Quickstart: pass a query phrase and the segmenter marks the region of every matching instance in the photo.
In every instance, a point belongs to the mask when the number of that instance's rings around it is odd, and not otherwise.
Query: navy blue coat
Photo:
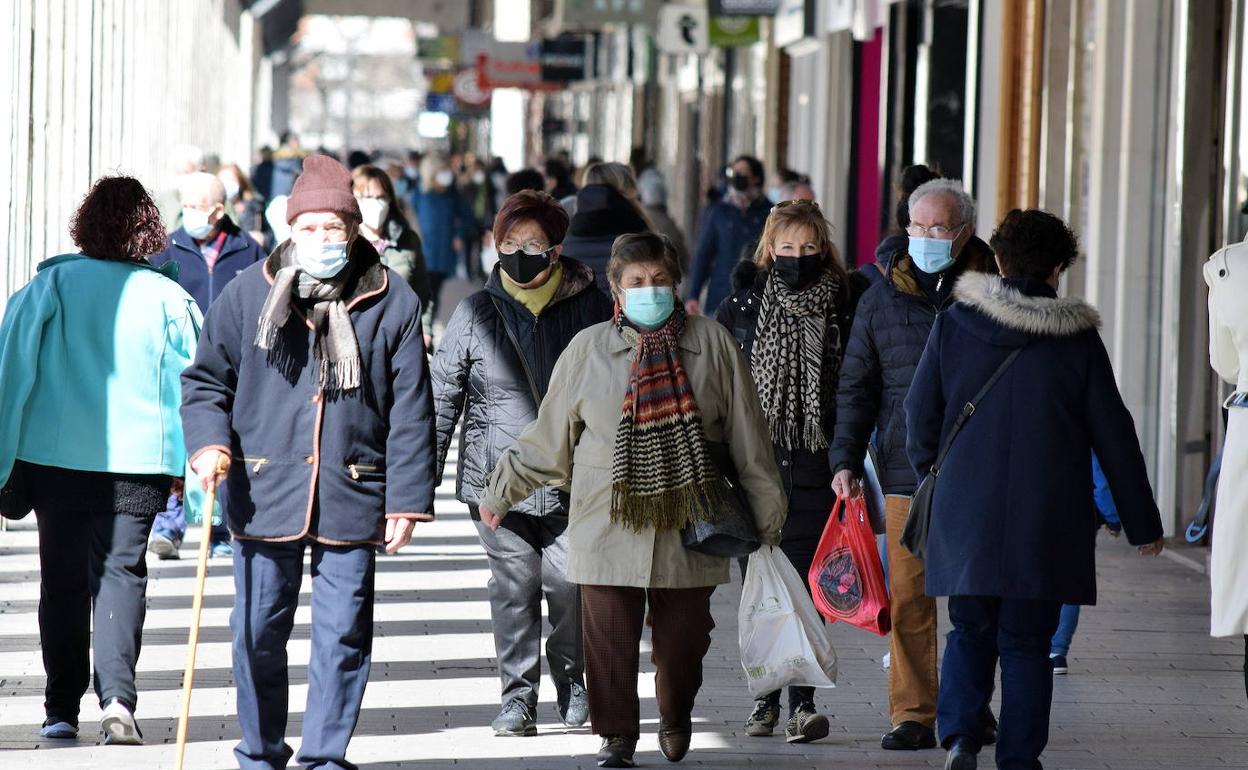
[[[719,305],[733,293],[732,275],[737,263],[743,259],[751,259],[772,206],[767,197],[756,199],[744,213],[730,202],[722,201],[711,204],[704,212],[693,255],[693,261],[688,286],[688,299],[697,299],[705,286],[707,291],[703,312],[712,317]]]
[[[196,301],[201,311],[206,314],[210,305],[215,301],[230,281],[250,266],[265,259],[265,253],[259,244],[227,218],[222,220],[222,231],[227,234],[216,263],[210,272],[197,242],[181,227],[172,232],[166,249],[149,260],[153,265],[160,266],[172,261],[178,263],[180,267],[178,282]]]
[[[936,483],[925,563],[928,596],[968,595],[1092,604],[1096,601],[1094,543],[1098,520],[1094,505],[1091,453],[1095,452],[1116,502],[1128,540],[1137,546],[1155,541],[1164,534],[1131,415],[1122,401],[1108,355],[1097,330],[1099,315],[1079,299],[1059,299],[1047,284],[1025,285],[973,273],[961,279],[954,294],[959,302],[937,318],[905,403],[908,428],[907,450],[916,472],[926,474],[964,404],[970,402],[1010,352],[1024,346],[1022,353],[986,396],[953,443]]]
[[[431,391],[417,295],[382,265],[374,248],[358,238],[350,256],[354,273],[344,295],[360,348],[363,386],[357,390],[328,398],[319,387],[312,332],[302,313],[294,312],[281,334],[292,364],[276,367],[254,342],[260,313],[283,253],[294,246],[288,242],[230,283],[207,315],[194,363],[183,372],[182,425],[190,457],[210,447],[228,451],[234,459],[226,484],[229,501],[228,526],[237,537],[287,542],[309,536],[328,544],[382,543],[385,515],[403,514],[426,521],[432,518],[436,445]]]

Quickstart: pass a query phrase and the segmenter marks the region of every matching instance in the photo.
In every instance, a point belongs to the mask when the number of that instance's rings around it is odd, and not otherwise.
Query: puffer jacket
[[[524,428],[536,418],[540,398],[544,397],[557,359],[578,332],[612,317],[612,301],[595,287],[594,272],[581,263],[563,256],[561,284],[547,307],[537,316],[505,292],[497,265],[483,289],[464,300],[455,310],[431,365],[437,422],[438,454],[437,478],[442,478],[445,462],[457,426],[463,416],[456,494],[459,501],[473,506],[480,504],[488,476],[503,453],[513,445]],[[511,511],[536,516],[567,514],[567,492],[543,487],[516,506]],[[523,363],[506,328],[510,327],[523,353]],[[525,366],[535,379],[531,386]]]
[[[960,276],[968,271],[996,273],[992,250],[979,238],[973,237],[942,281],[951,290],[940,308],[918,287],[911,258],[905,251],[895,253],[885,280],[869,288],[858,303],[841,370],[837,401],[837,421],[832,440],[831,454],[833,473],[848,468],[861,478],[867,448],[874,430],[880,480],[885,495],[912,495],[918,481],[906,453],[906,419],[903,403],[937,315],[953,302],[952,289]]]
[[[575,212],[571,219],[568,233],[563,243],[562,254],[583,263],[593,271],[598,288],[605,293],[610,293],[607,271],[614,242],[620,235],[647,231],[649,227],[636,206],[609,185],[587,185],[577,194]]]

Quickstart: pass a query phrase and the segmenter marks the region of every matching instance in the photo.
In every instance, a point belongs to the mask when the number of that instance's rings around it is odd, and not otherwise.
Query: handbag
[[[964,406],[946,438],[935,462],[920,484],[912,498],[907,520],[900,538],[900,544],[909,552],[920,559],[924,558],[929,534],[931,511],[937,478],[953,441],[976,410],[977,406],[1022,352],[1023,348],[1017,348],[1007,357],[973,399]]]
[[[747,495],[741,483],[727,444],[708,442],[707,449],[711,459],[723,481],[725,504],[716,518],[709,520],[695,520],[686,525],[681,532],[682,544],[690,550],[710,556],[736,558],[745,557],[757,550],[761,545],[752,509]]]
[[[846,500],[839,497],[829,516],[807,575],[813,601],[820,614],[830,622],[842,621],[882,636],[887,635],[891,629],[890,603],[876,541],[870,525],[866,499],[860,496]]]
[[[29,491],[23,462],[15,461],[8,480],[0,490],[0,516],[6,519],[15,520],[20,520],[26,517],[33,509],[33,504]]]

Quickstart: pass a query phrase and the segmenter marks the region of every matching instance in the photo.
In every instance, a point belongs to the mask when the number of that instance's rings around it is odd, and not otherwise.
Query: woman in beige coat
[[[715,586],[729,581],[729,561],[684,549],[679,530],[694,518],[714,517],[722,503],[721,480],[708,455],[707,442],[725,443],[748,496],[762,541],[777,544],[787,508],[766,424],[748,366],[731,335],[711,319],[686,316],[673,288],[682,278],[673,246],[665,237],[646,233],[622,236],[614,243],[608,275],[617,306],[616,320],[591,327],[576,336],[559,359],[537,417],[494,470],[479,512],[486,525],[498,526],[498,516],[543,485],[570,487],[568,580],[581,585],[590,715],[594,733],[603,737],[599,767],[631,767],[639,733],[638,666],[642,626],[648,602],[660,719],[659,744],[666,759],[679,762],[689,748],[692,706],[702,680],[702,660],[710,645],[710,598]]]

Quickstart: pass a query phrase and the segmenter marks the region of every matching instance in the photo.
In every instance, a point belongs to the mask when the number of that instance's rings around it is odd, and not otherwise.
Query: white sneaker
[[[104,745],[139,745],[143,743],[142,736],[132,712],[124,703],[117,699],[113,699],[105,707],[101,721],[101,731],[104,737]]]
[[[887,672],[890,668],[891,664],[891,652],[884,654],[882,661],[882,670]]]

